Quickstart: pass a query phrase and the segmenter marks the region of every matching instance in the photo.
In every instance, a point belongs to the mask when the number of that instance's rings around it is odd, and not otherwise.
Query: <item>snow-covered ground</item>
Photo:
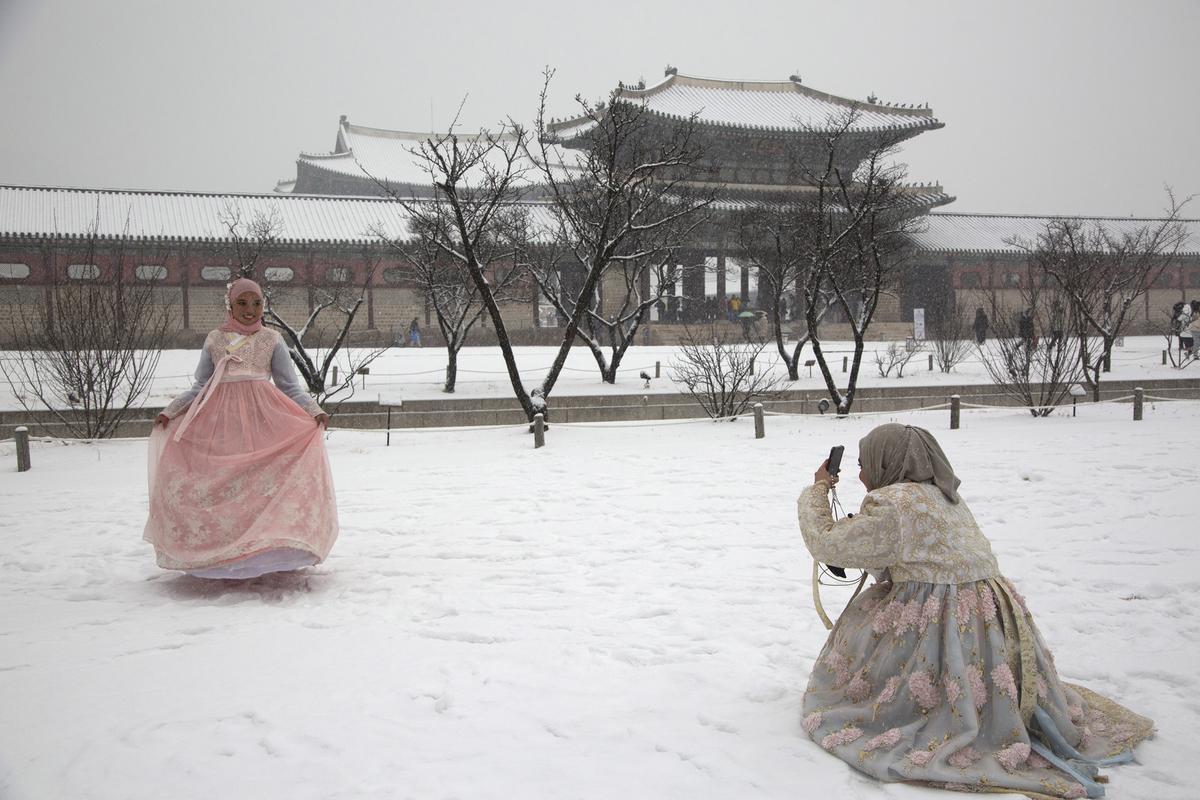
[[[961,431],[947,431],[943,412],[912,412],[853,419],[770,417],[765,440],[754,440],[752,422],[553,427],[540,451],[519,428],[393,432],[389,449],[380,434],[333,432],[329,439],[343,532],[327,563],[301,573],[222,585],[159,571],[140,536],[146,508],[143,440],[34,444],[32,472],[15,474],[11,442],[0,445],[0,796],[6,800],[172,798],[598,798],[946,798],[945,792],[869,781],[804,737],[799,722],[801,695],[825,633],[812,609],[807,556],[794,520],[794,497],[833,443],[846,443],[851,466],[857,439],[876,423],[893,419],[927,425],[937,433],[964,480],[962,490],[993,542],[1002,567],[1026,595],[1066,679],[1086,684],[1157,720],[1158,736],[1139,749],[1139,763],[1111,771],[1110,798],[1168,800],[1196,798],[1196,732],[1200,719],[1200,548],[1196,510],[1200,401],[1148,406],[1145,422],[1131,422],[1128,406],[1100,405],[1038,421],[1019,411],[967,411]],[[849,509],[862,499],[850,469],[841,496]],[[838,609],[846,596],[826,589],[826,607]]]
[[[679,390],[670,379],[671,363],[679,357],[677,347],[632,347],[624,358],[616,385],[602,383],[593,355],[584,347],[573,348],[554,390],[555,395],[641,394]],[[441,347],[393,348],[372,364],[364,385],[356,381],[356,399],[441,399],[447,351]],[[942,386],[992,382],[976,352],[949,374],[928,370],[928,353],[918,354],[905,369],[904,378],[878,376],[873,352],[886,352],[887,343],[869,342],[866,347],[859,378],[859,386]],[[512,388],[498,347],[469,347],[460,352],[456,397],[512,397]],[[1113,371],[1105,377],[1112,380],[1165,379],[1200,376],[1200,366],[1181,371],[1161,364],[1164,337],[1128,337],[1123,347],[1114,350]],[[191,384],[199,350],[175,350],[163,352],[146,406],[163,406]],[[524,381],[530,388],[539,384],[555,357],[558,349],[550,347],[516,347],[516,359]],[[847,377],[840,372],[842,356],[851,352],[851,342],[826,342],[824,346],[841,387]],[[800,368],[800,380],[785,386],[796,389],[819,389],[825,387],[818,368]],[[758,366],[786,375],[773,344],[765,350]],[[0,380],[0,410],[20,408],[7,381]],[[645,390],[638,374],[643,371],[653,374],[656,361],[661,364],[662,377]],[[811,358],[811,348],[806,347],[802,362]],[[0,359],[14,357],[8,353],[0,353]]]

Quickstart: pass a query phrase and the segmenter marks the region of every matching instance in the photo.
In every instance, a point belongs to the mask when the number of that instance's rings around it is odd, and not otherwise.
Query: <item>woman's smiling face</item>
[[[245,325],[252,325],[260,319],[263,313],[263,300],[257,293],[247,291],[238,295],[233,304],[232,313],[236,321]]]

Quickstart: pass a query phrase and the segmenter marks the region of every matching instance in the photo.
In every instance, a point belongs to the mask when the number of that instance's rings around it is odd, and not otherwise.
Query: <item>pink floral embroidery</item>
[[[1031,749],[1029,744],[1021,742],[1017,742],[1000,750],[997,754],[997,759],[1004,768],[1009,771],[1013,771],[1017,769],[1026,762],[1030,755]]]
[[[1067,709],[1071,720],[1074,723],[1079,723],[1084,718],[1084,710],[1082,705],[1068,705]]]
[[[979,597],[979,614],[987,621],[994,621],[997,615],[995,595],[989,587],[985,585],[981,585],[978,589]]]
[[[1042,675],[1038,674],[1035,679],[1037,695],[1040,699],[1045,700],[1048,698],[1048,687],[1046,682]]]
[[[863,752],[871,752],[880,748],[891,748],[899,741],[902,733],[900,728],[892,728],[885,732],[874,737],[867,742],[863,749]]]
[[[978,597],[972,589],[959,587],[957,594],[956,615],[957,622],[961,626],[965,626],[969,621],[972,614],[978,612]]]
[[[849,727],[839,731],[829,734],[822,739],[821,746],[827,750],[853,742],[860,738],[863,734],[862,730],[856,727]]]
[[[896,624],[895,631],[896,635],[903,635],[911,630],[915,630],[919,623],[922,606],[920,601],[914,599],[907,603],[903,604],[899,618]]]
[[[961,695],[961,688],[959,682],[949,674],[946,674],[943,679],[945,692],[948,703],[953,706]]]
[[[1111,735],[1114,741],[1119,744],[1125,743],[1134,736],[1135,730],[1132,725],[1125,723],[1119,723],[1112,727]]]
[[[857,672],[849,683],[846,690],[847,697],[851,702],[858,703],[864,701],[870,696],[871,690],[870,683],[866,680],[865,675],[866,670],[862,669]]]
[[[1012,672],[1007,663],[1001,663],[992,670],[991,676],[993,683],[1000,692],[1008,696],[1013,702],[1017,702],[1018,698],[1018,692]]]
[[[802,727],[805,732],[811,735],[821,724],[823,716],[821,712],[814,712],[806,716],[802,721]]]
[[[942,604],[941,596],[936,595],[931,595],[925,602],[921,612],[920,625],[921,634],[925,632],[929,625],[933,624],[937,624],[941,616]]]
[[[826,666],[834,673],[835,677],[834,687],[836,688],[846,683],[849,679],[849,659],[844,655],[835,651],[831,651],[825,658]]]
[[[1086,797],[1086,792],[1081,784],[1077,783],[1073,783],[1069,785],[1064,796],[1068,800],[1078,800]]]
[[[907,759],[915,766],[924,766],[934,757],[934,752],[929,750],[912,750],[907,755]]]
[[[937,706],[940,701],[939,693],[929,672],[924,670],[919,670],[912,673],[908,679],[908,686],[911,693],[923,710],[928,711]]]
[[[896,692],[901,682],[901,676],[893,676],[888,679],[884,688],[874,702],[877,705],[882,705],[891,702],[894,698]]]
[[[1008,579],[1004,579],[1007,587],[1024,613],[1029,614],[1025,599],[1016,589],[1012,582]]]
[[[902,612],[904,604],[897,601],[893,600],[875,612],[872,624],[873,631],[877,634],[881,634],[895,627]]]
[[[987,702],[988,698],[988,694],[983,681],[982,670],[979,666],[972,664],[966,667],[966,673],[974,705],[977,711],[982,709]]]
[[[972,747],[968,746],[957,751],[949,757],[948,762],[951,766],[960,769],[967,769],[980,759],[980,754]]]
[[[1048,769],[1053,766],[1045,759],[1035,752],[1031,752],[1028,761],[1030,767],[1041,769]]]

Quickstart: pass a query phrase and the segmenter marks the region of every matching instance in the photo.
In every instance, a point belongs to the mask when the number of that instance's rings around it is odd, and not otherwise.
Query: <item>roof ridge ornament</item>
[[[797,72],[789,75],[788,80],[794,83],[798,84],[802,84],[802,76]]]
[[[677,76],[678,72],[677,68],[669,64],[664,68],[664,77]]]

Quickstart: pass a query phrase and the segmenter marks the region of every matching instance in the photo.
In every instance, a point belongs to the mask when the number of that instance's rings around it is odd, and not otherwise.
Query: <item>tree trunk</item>
[[[445,381],[443,391],[445,393],[454,393],[456,388],[457,366],[457,360],[459,345],[457,341],[448,342],[448,359],[445,376]]]

